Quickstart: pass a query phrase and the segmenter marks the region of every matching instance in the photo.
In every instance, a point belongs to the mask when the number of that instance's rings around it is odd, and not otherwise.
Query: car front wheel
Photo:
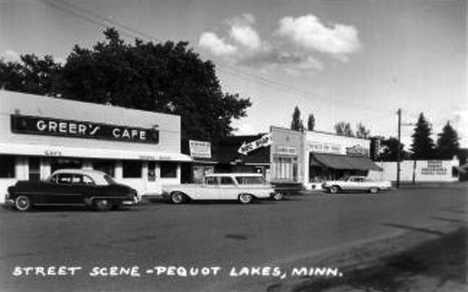
[[[284,198],[284,194],[280,192],[276,193],[275,193],[273,197],[274,200],[279,201],[283,199]]]
[[[252,199],[253,199],[252,195],[245,193],[239,195],[239,199],[240,203],[244,204],[248,204],[251,203]]]
[[[31,209],[32,205],[30,198],[26,196],[20,195],[22,196],[18,196],[15,201],[15,205],[16,209],[23,212],[27,211]]]
[[[172,203],[177,204],[179,204],[184,203],[185,199],[185,195],[183,193],[179,192],[172,192],[170,198]]]
[[[107,211],[111,210],[113,206],[112,202],[108,199],[96,199],[94,202],[94,207],[99,211]]]
[[[338,187],[336,186],[332,186],[329,188],[329,192],[332,194],[336,194],[338,191]]]

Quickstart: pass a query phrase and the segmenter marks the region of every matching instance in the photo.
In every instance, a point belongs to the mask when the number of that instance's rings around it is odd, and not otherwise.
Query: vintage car
[[[43,181],[19,181],[14,185],[9,187],[5,200],[6,205],[14,206],[18,211],[28,211],[34,206],[45,205],[66,206],[64,205],[79,206],[88,206],[100,211],[106,211],[124,205],[132,205],[138,202],[139,198],[137,192],[128,186],[117,183],[113,178],[105,173],[93,170],[63,169],[55,172],[48,178]]]
[[[367,191],[371,193],[376,193],[383,190],[387,190],[391,189],[391,181],[381,181],[373,180],[363,176],[350,176],[348,179],[344,180],[328,181],[322,184],[322,188],[332,194],[342,191]]]
[[[270,184],[265,184],[262,174],[232,173],[218,173],[216,174],[209,174],[205,176],[204,183],[200,184],[186,184],[171,186],[163,186],[163,197],[170,200],[173,204],[178,204],[192,200],[236,200],[243,204],[247,204],[256,199],[263,199],[270,198],[278,200],[282,198],[282,194],[276,194]]]

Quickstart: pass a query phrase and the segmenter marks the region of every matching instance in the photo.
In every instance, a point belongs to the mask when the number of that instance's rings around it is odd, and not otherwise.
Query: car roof
[[[262,174],[254,173],[214,173],[212,174],[208,174],[204,176],[209,177],[217,177],[230,176],[234,176],[251,177],[262,177]]]
[[[53,174],[62,173],[80,174],[97,175],[105,175],[105,173],[97,170],[87,169],[61,169],[53,172]]]

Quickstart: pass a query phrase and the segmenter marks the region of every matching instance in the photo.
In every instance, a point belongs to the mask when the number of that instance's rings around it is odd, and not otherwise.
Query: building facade
[[[320,189],[323,181],[328,180],[336,180],[346,178],[352,175],[367,175],[372,171],[380,171],[381,169],[369,158],[370,150],[370,140],[352,137],[341,136],[334,134],[314,131],[304,132],[304,144],[305,158],[303,166],[305,175],[304,186],[308,189]]]
[[[180,153],[180,116],[127,109],[113,106],[95,104],[0,90],[0,191],[3,195],[7,186],[17,180],[37,180],[46,178],[55,170],[65,168],[80,168],[101,170],[111,175],[121,182],[133,186],[140,194],[159,193],[162,184],[180,183],[181,175],[181,162],[192,161],[189,156]]]
[[[287,183],[301,183],[303,179],[303,174],[301,166],[303,162],[303,143],[302,132],[295,131],[284,128],[271,126],[270,132],[253,135],[229,137],[222,141],[217,149],[216,158],[217,164],[215,167],[215,172],[232,172],[259,173],[263,174],[266,180],[270,182]]]

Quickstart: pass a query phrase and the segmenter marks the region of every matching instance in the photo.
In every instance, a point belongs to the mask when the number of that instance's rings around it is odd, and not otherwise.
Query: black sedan
[[[28,211],[34,206],[45,205],[66,206],[88,206],[100,211],[106,211],[124,205],[132,205],[138,202],[138,196],[136,191],[128,186],[117,183],[112,177],[100,171],[88,170],[68,169],[55,171],[49,178],[43,181],[19,181],[13,186],[9,187],[5,200],[8,205],[13,205],[18,211]]]

